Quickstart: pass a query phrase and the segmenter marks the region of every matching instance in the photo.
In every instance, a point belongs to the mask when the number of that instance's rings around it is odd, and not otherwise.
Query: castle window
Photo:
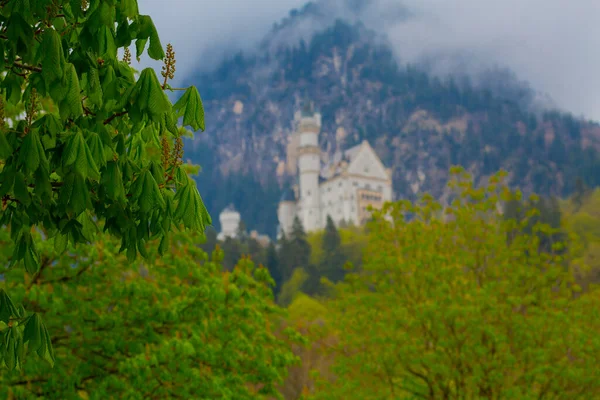
[[[382,191],[383,187],[382,189],[382,185],[379,185],[378,188],[379,191]]]
[[[328,187],[328,192],[331,192],[331,187]]]
[[[371,188],[370,184],[366,184],[365,187],[366,190],[370,190]]]
[[[307,196],[310,196],[311,194],[310,190],[307,191]]]
[[[356,182],[353,182],[353,186],[356,187],[358,186],[358,182],[354,181]]]
[[[369,167],[367,166],[364,167],[364,172],[367,173],[369,172]]]
[[[340,181],[338,186],[341,187],[342,187],[342,182]]]

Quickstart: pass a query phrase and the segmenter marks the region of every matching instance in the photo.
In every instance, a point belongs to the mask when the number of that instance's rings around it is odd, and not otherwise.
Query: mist
[[[350,19],[360,18],[368,26],[387,36],[401,64],[419,62],[425,59],[440,59],[435,71],[443,75],[458,68],[463,72],[474,73],[492,66],[507,67],[514,71],[519,79],[529,82],[533,89],[549,96],[558,107],[584,117],[600,121],[600,12],[600,2],[596,0],[373,0],[327,0],[329,12],[335,17]],[[252,51],[275,23],[286,17],[291,9],[303,7],[305,0],[256,0],[250,3],[243,0],[223,0],[219,2],[200,0],[172,0],[167,3],[154,0],[140,1],[140,12],[150,14],[155,22],[164,45],[170,41],[174,46],[177,56],[177,80],[182,80],[188,74],[213,68],[226,53],[238,50]],[[303,26],[302,37],[322,28],[314,23],[308,30],[306,22]],[[396,11],[401,8],[409,10],[411,18],[399,18]],[[160,65],[144,59],[143,63],[160,69]]]

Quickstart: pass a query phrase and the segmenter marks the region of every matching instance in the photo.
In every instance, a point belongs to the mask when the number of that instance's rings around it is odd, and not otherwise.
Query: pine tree
[[[307,235],[299,218],[296,216],[293,223],[290,238],[291,251],[290,255],[295,262],[295,267],[307,267],[310,262],[311,248],[307,239]]]
[[[282,283],[283,285],[279,261],[275,244],[271,242],[267,248],[265,265],[269,271],[269,272],[275,283],[275,287],[273,289],[275,296],[279,293]]]
[[[324,276],[333,282],[336,282],[343,278],[344,274],[344,269],[345,257],[341,245],[341,240],[339,232],[330,216],[328,216],[327,219],[325,231],[323,235],[321,245],[323,252],[323,256],[321,262],[321,270]]]
[[[293,221],[292,229],[288,238],[285,234],[280,238],[278,255],[281,274],[281,279],[283,283],[290,279],[295,268],[308,266],[310,262],[310,258],[311,250],[310,245],[307,240],[307,236],[301,222],[297,216]]]

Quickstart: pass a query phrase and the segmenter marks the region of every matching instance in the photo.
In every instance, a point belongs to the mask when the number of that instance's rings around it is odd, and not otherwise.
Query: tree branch
[[[42,72],[42,69],[39,67],[26,65],[19,62],[15,62],[12,64],[16,67],[20,69],[28,70],[34,72]]]
[[[113,114],[111,117],[107,118],[104,122],[104,125],[110,124],[109,123],[116,118],[124,115],[127,114],[127,111],[124,111]]]

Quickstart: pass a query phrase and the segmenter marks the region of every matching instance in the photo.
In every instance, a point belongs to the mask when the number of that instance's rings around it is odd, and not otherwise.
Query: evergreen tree
[[[281,278],[284,283],[289,279],[290,279],[295,268],[302,267],[307,267],[310,263],[310,258],[311,250],[310,245],[307,240],[307,237],[301,222],[297,216],[294,220],[289,239],[284,234],[279,242],[279,260],[281,271]]]
[[[224,253],[223,260],[223,265],[225,269],[229,271],[233,270],[233,269],[244,253],[244,249],[242,244],[239,240],[230,237],[226,237],[222,244],[222,248]]]
[[[311,248],[309,242],[308,242],[306,233],[300,219],[296,216],[293,223],[290,238],[291,251],[289,255],[294,262],[294,267],[307,267],[310,262]]]
[[[576,207],[579,209],[583,203],[583,201],[587,195],[589,191],[589,189],[581,177],[576,178],[575,187],[573,198],[573,201]]]
[[[323,252],[323,256],[320,269],[323,275],[333,282],[336,282],[343,278],[344,274],[343,265],[344,267],[345,257],[341,245],[341,240],[339,232],[330,216],[328,215],[326,225],[325,232],[323,236],[321,245]]]
[[[247,230],[245,222],[242,220],[241,219],[238,225],[237,232],[236,232],[238,240],[243,241],[247,236]]]
[[[206,228],[204,242],[200,244],[200,248],[209,255],[211,255],[215,248],[218,242],[217,237],[217,233],[213,226],[211,226]]]
[[[283,283],[276,247],[274,243],[270,243],[267,249],[266,253],[266,257],[265,266],[268,270],[275,283],[275,287],[273,289],[275,295],[277,295],[279,292]]]

